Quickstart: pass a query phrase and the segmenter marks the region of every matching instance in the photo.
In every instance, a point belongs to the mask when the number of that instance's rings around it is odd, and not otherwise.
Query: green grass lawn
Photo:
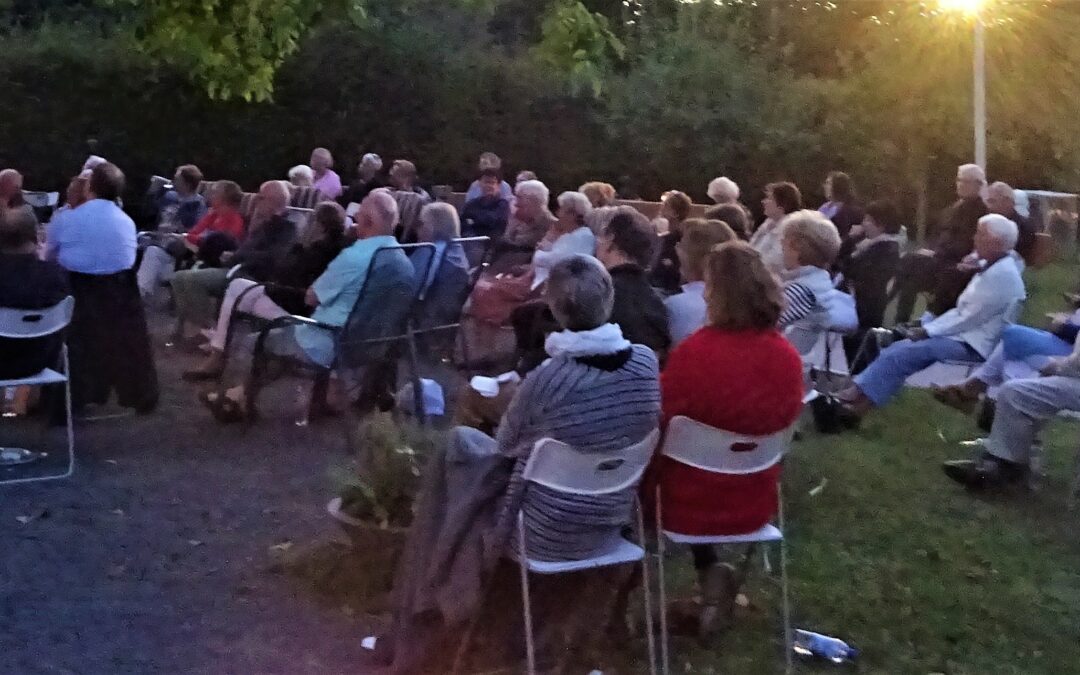
[[[868,418],[859,432],[827,437],[810,432],[792,448],[785,474],[791,587],[794,625],[837,636],[862,649],[857,672],[978,674],[1005,673],[1080,673],[1080,546],[1076,534],[1080,514],[1065,509],[1067,490],[1080,440],[1080,424],[1058,421],[1045,434],[1047,477],[1041,490],[991,498],[974,496],[948,481],[938,467],[943,460],[968,454],[957,442],[980,435],[972,420],[933,401],[927,392],[907,389],[896,402]],[[736,627],[712,650],[690,642],[675,642],[672,661],[673,672],[770,673],[783,671],[778,591],[763,580],[759,564],[748,590],[752,606],[740,612]],[[1058,264],[1028,275],[1027,324],[1041,326],[1043,312],[1063,310],[1061,293],[1076,284],[1075,265]],[[679,569],[684,593],[690,577],[688,561],[677,560],[670,567]],[[830,664],[798,664],[799,672],[833,671]],[[815,497],[808,492],[823,481],[828,483]]]

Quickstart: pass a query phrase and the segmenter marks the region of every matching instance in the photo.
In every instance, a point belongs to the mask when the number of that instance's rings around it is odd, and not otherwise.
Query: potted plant
[[[415,499],[420,483],[421,468],[426,457],[440,440],[439,433],[408,422],[398,423],[388,413],[375,413],[360,421],[356,436],[358,445],[355,459],[345,466],[331,470],[339,494],[327,505],[327,510],[351,538],[355,547],[381,549],[393,548],[400,549],[414,513]]]

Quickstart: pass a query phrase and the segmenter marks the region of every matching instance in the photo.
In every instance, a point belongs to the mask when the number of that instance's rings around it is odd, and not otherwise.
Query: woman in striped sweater
[[[427,461],[413,521],[394,583],[395,615],[393,630],[379,638],[372,660],[383,665],[393,662],[394,672],[408,672],[430,655],[429,651],[441,629],[463,624],[481,604],[481,590],[497,562],[509,551],[519,509],[525,512],[527,557],[536,560],[559,561],[582,559],[607,552],[624,525],[630,524],[637,485],[602,497],[567,496],[523,480],[523,471],[537,439],[553,438],[584,452],[605,453],[638,443],[659,426],[660,400],[657,359],[651,348],[627,342],[618,326],[609,322],[615,293],[610,275],[594,257],[578,255],[561,261],[552,266],[543,296],[563,330],[549,335],[545,345],[550,358],[531,371],[516,391],[494,438],[470,427],[456,426],[446,446]]]
[[[529,558],[544,560],[569,560],[585,558],[603,552],[631,519],[634,489],[600,497],[565,496],[543,487],[522,482],[522,472],[536,441],[547,436],[583,451],[601,453],[624,448],[639,442],[659,425],[660,405],[657,358],[651,348],[626,341],[619,326],[607,322],[611,314],[614,292],[610,275],[594,257],[574,256],[553,266],[544,296],[563,331],[550,334],[544,346],[550,357],[524,379],[511,402],[494,439],[472,429],[458,428],[456,438],[469,445],[470,454],[495,452],[516,460],[500,519],[503,532],[511,525],[519,506],[524,509]]]

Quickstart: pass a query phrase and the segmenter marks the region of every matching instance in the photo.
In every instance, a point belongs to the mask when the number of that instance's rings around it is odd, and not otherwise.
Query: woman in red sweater
[[[803,385],[802,364],[797,352],[775,327],[783,306],[780,286],[751,245],[736,241],[717,246],[706,260],[705,291],[708,318],[706,325],[677,346],[670,354],[661,377],[663,424],[680,415],[719,429],[749,435],[769,435],[793,425],[802,408]],[[699,535],[740,534],[755,531],[770,521],[776,512],[780,463],[754,474],[730,475],[713,473],[660,457],[654,469],[661,486],[664,528],[686,534]],[[715,551],[709,546],[694,546],[693,551],[705,605],[700,618],[700,631],[709,634],[719,620],[718,608],[726,592],[733,600],[734,579],[730,565],[718,565]]]
[[[212,233],[219,233],[227,238],[223,241],[230,242],[233,248],[240,244],[245,234],[244,220],[239,210],[243,195],[241,188],[233,181],[219,181],[212,187],[210,199],[210,209],[184,237],[189,250],[199,251]],[[215,254],[220,257],[220,251]]]
[[[242,198],[241,188],[232,181],[219,181],[211,188],[211,208],[187,234],[157,232],[147,235],[149,245],[145,249],[137,273],[137,281],[142,297],[150,298],[162,284],[171,278],[179,260],[195,254],[204,265],[219,267],[221,255],[224,251],[236,249],[244,237],[245,231],[244,220],[238,209]]]

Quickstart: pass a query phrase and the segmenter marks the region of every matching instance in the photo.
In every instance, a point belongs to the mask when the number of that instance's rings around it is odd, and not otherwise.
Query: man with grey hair
[[[985,202],[990,213],[1000,214],[1016,223],[1019,231],[1018,239],[1015,250],[1026,263],[1030,263],[1030,257],[1034,250],[1036,238],[1036,233],[1028,219],[1020,214],[1016,208],[1016,191],[1005,182],[997,181],[988,186]]]
[[[970,270],[957,267],[972,250],[973,239],[979,219],[988,212],[980,193],[986,184],[985,173],[978,165],[966,164],[958,168],[956,183],[957,201],[942,214],[935,229],[929,235],[931,246],[907,255],[903,258],[894,284],[893,296],[898,298],[896,317],[897,324],[910,321],[918,294],[929,291],[933,296],[928,308],[931,314],[939,316],[955,306],[957,298],[970,278]]]
[[[314,180],[313,185],[326,199],[335,200],[339,198],[343,192],[342,185],[339,175],[332,170],[333,158],[329,150],[320,146],[312,152],[309,164],[314,173]]]
[[[21,191],[23,183],[23,177],[17,170],[10,168],[0,171],[0,208],[10,208],[21,205]]]
[[[380,248],[397,246],[393,233],[398,220],[397,203],[387,189],[378,189],[371,192],[362,203],[357,215],[354,229],[358,239],[338,255],[307,291],[306,304],[315,308],[310,317],[317,322],[334,326],[343,326],[359,296],[375,254]],[[333,357],[333,336],[327,331],[301,325],[297,330],[296,341],[313,362],[329,366]]]
[[[23,177],[17,170],[9,168],[0,171],[0,211],[7,209],[24,209],[37,223],[37,217],[30,205],[25,203],[22,193]]]
[[[1015,259],[1011,254],[1018,235],[1016,224],[997,213],[979,218],[973,246],[979,259],[979,269],[958,299],[956,307],[917,328],[908,331],[907,338],[886,348],[868,368],[854,378],[854,385],[840,394],[840,398],[846,401],[850,414],[858,418],[873,408],[885,405],[901,388],[909,376],[939,361],[981,362],[989,356],[1026,295],[1023,281]]]

